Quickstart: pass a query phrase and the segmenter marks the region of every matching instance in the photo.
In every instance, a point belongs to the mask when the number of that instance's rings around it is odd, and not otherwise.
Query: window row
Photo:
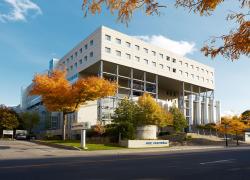
[[[79,67],[77,66],[83,64],[84,60],[86,63],[88,60],[88,56],[86,56],[88,55],[84,56],[84,58],[79,60],[80,61],[76,62],[68,68],[66,69],[68,73],[69,72],[73,70],[73,69]],[[91,59],[94,55],[94,53],[92,52],[91,53],[90,51],[89,56]]]
[[[82,47],[78,50],[76,51],[70,56],[65,60],[67,61],[63,61],[64,66],[67,62],[68,65],[69,62],[74,60],[74,58],[77,58],[79,54],[82,54],[83,53],[83,49],[86,50],[88,49],[88,43],[83,46],[85,47]],[[90,40],[89,45],[89,46],[93,46],[94,45],[94,41],[92,40]]]
[[[141,49],[146,53],[148,54],[150,52],[148,48],[142,48],[138,45],[134,45],[134,48],[139,51]],[[112,41],[112,37],[111,36],[106,34],[105,37],[106,40],[108,41]],[[115,42],[118,44],[122,44],[122,40],[119,38],[115,38]],[[126,41],[125,42],[126,47],[132,47],[130,42]],[[201,70],[204,74],[205,70],[204,69],[197,66],[196,69],[198,72],[201,68]],[[153,56],[156,56],[157,55],[156,51],[152,50],[151,52]],[[162,59],[164,59],[164,55],[161,53],[159,53],[159,57]],[[172,58],[172,59],[173,64],[174,63],[178,63],[177,62],[176,58]],[[165,60],[170,61],[171,59],[169,56],[166,56]],[[179,62],[181,66],[184,63],[181,60]],[[187,63],[185,63],[186,67],[189,67],[189,64]],[[194,65],[190,65],[191,68],[194,69]],[[206,70],[206,73],[209,74],[209,72],[210,71]],[[210,72],[211,76],[213,76],[213,72]]]
[[[205,71],[208,76],[209,72],[210,71],[203,69],[205,68],[201,68],[197,66],[194,68],[194,65],[191,64],[190,66],[187,62],[185,63],[184,63],[181,61],[179,61],[179,63],[182,67],[183,64],[186,68],[190,67],[192,69],[196,69],[196,71],[202,71],[200,72],[205,73]],[[210,72],[210,75],[213,76],[213,72]]]
[[[203,77],[201,77],[197,75],[196,78],[196,80],[203,80],[201,81],[205,82],[205,78]],[[105,47],[105,52],[107,53],[111,53],[111,48],[107,47]],[[134,56],[134,58],[137,62],[141,62],[141,58],[138,56]],[[122,57],[121,56],[121,51],[117,50],[115,52],[116,56]],[[128,59],[131,59],[131,54],[125,53],[125,57]],[[149,60],[147,59],[142,59],[143,63],[145,64],[149,64]],[[165,69],[164,64],[161,64],[160,62],[159,66],[161,69]],[[157,65],[158,64],[154,61],[152,61],[152,66],[156,67]],[[172,68],[172,72],[174,73],[178,73],[177,72],[176,68]],[[170,66],[166,66],[166,69],[169,71],[171,71],[171,67]],[[179,70],[179,74],[183,75],[183,71],[181,70]],[[189,77],[189,73],[187,72],[185,72],[186,77]],[[194,73],[193,75],[192,73],[191,76],[194,80],[195,76]],[[207,83],[209,83],[209,79],[207,79]],[[211,79],[211,83],[213,84],[213,82]]]

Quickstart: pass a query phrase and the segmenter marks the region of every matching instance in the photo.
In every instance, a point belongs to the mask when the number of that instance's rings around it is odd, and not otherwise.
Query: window
[[[70,70],[73,70],[73,65],[71,65],[70,68]]]
[[[75,57],[77,57],[78,53],[76,51],[75,53]]]
[[[127,53],[126,52],[126,57],[127,59],[131,59],[131,55]]]
[[[202,73],[204,73],[204,69],[203,68],[201,69]]]
[[[204,82],[204,77],[202,77],[202,81]]]
[[[156,67],[156,62],[152,62],[153,66]]]
[[[207,83],[209,83],[209,79],[206,79]]]
[[[152,51],[153,56],[156,56],[156,52],[154,51]]]
[[[199,67],[196,67],[196,70],[199,71]]]
[[[65,65],[65,61],[63,61],[64,66]]]
[[[121,39],[117,38],[116,37],[116,42],[117,44],[121,44]]]
[[[211,76],[213,76],[213,72],[211,72]]]
[[[180,65],[182,65],[182,61],[179,61]]]
[[[168,56],[166,56],[166,60],[170,61],[170,57]]]
[[[71,60],[73,60],[73,55],[71,55]]]
[[[136,56],[135,57],[136,61],[139,62],[140,61],[140,57]]]
[[[194,78],[194,74],[191,74],[191,77]]]
[[[196,76],[197,80],[199,80],[199,76]]]
[[[211,80],[211,84],[213,84],[213,80]]]
[[[69,72],[69,68],[65,69],[68,71],[66,72]]]
[[[167,66],[168,71],[170,71],[171,67],[170,69],[170,66]]]
[[[90,41],[90,46],[93,46],[93,40]]]
[[[116,51],[116,55],[119,56],[121,56],[121,51]]]
[[[172,60],[173,63],[176,63],[176,59],[174,57]]]
[[[147,53],[148,53],[148,49],[146,48],[144,48],[144,52]]]
[[[81,54],[82,52],[82,48],[81,47],[79,51],[80,51]]]
[[[105,47],[105,52],[107,53],[111,53],[111,48]]]
[[[176,73],[176,69],[174,68],[173,67],[173,72]]]
[[[109,35],[105,35],[105,39],[109,41],[111,41],[111,36]]]
[[[163,58],[163,54],[160,53],[160,56],[162,60]]]
[[[82,59],[80,59],[79,62],[79,64],[82,64]]]
[[[77,62],[74,64],[75,68],[77,68]]]
[[[208,74],[208,70],[206,70],[207,75]]]
[[[163,64],[159,64],[161,69],[165,68],[164,67]]]
[[[84,56],[84,61],[87,61],[88,60],[87,56]]]
[[[131,43],[130,42],[126,42],[126,45],[127,47],[131,47]]]
[[[140,51],[138,50],[140,50],[140,46],[136,45],[135,46],[136,50]]]
[[[88,47],[88,46],[86,43],[85,47],[85,51]]]
[[[68,64],[69,62],[69,58],[68,57],[66,61],[67,61]]]
[[[188,76],[188,72],[185,72],[186,76],[187,78]]]
[[[185,64],[188,69],[188,63],[185,63]]]
[[[146,59],[144,59],[145,64],[148,64],[148,60]]]
[[[182,76],[182,70],[179,70],[179,72]]]
[[[93,57],[93,52],[90,52],[90,57]]]
[[[194,69],[194,65],[191,65],[191,68]]]

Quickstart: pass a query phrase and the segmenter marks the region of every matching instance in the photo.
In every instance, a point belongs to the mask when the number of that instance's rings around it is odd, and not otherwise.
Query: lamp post
[[[226,147],[228,147],[228,143],[227,130],[227,124],[225,123],[224,127],[225,125],[225,137]]]

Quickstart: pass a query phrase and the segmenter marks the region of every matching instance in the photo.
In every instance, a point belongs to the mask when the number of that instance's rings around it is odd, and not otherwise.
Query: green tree
[[[39,123],[40,119],[39,114],[36,112],[25,112],[21,114],[21,117],[23,121],[25,129],[30,133],[28,134],[31,134],[34,127]]]
[[[9,108],[6,107],[2,105],[0,107],[0,129],[14,129],[18,127],[19,123],[17,115],[14,111]]]
[[[171,114],[163,109],[155,100],[152,96],[146,93],[144,93],[142,97],[141,95],[138,100],[138,104],[140,108],[140,111],[138,115],[138,124],[141,125],[156,125],[160,127],[164,127],[172,124],[173,118]]]
[[[188,125],[187,121],[185,117],[181,111],[176,107],[171,107],[169,111],[170,111],[170,112],[173,116],[173,126],[175,130],[175,131],[180,132],[184,130],[184,127],[185,129]]]
[[[120,133],[122,137],[122,138],[129,139],[134,139],[135,135],[135,129],[137,125],[137,120],[138,114],[140,110],[139,106],[133,101],[132,101],[127,98],[123,98],[125,99],[122,99],[115,111],[113,119],[113,123],[111,127],[112,129],[113,127],[113,133],[118,135]]]
[[[248,110],[244,111],[241,115],[241,119],[245,121],[246,121],[250,120],[250,110]]]

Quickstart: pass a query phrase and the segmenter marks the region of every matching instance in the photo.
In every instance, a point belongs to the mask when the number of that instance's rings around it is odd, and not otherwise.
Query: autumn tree
[[[59,112],[63,112],[63,138],[65,141],[66,121],[66,116],[67,114],[75,112],[80,106],[85,104],[89,101],[91,101],[108,96],[114,95],[117,86],[116,83],[108,81],[104,79],[97,77],[91,76],[93,77],[82,78],[78,79],[75,83],[71,84],[66,78],[66,72],[61,70],[55,70],[48,74],[40,74],[35,76],[33,80],[33,87],[31,91],[30,90],[30,95],[38,95],[42,97],[42,101],[46,108],[50,111]]]
[[[2,105],[0,107],[0,129],[14,129],[18,127],[19,123],[17,115],[14,111],[9,108],[6,107]]]
[[[227,15],[227,20],[233,20],[237,23],[238,27],[227,34],[216,37],[211,38],[210,42],[205,44],[201,50],[205,56],[210,56],[213,58],[219,54],[223,56],[232,60],[236,60],[240,58],[240,55],[250,56],[250,23],[249,18],[250,14],[249,10],[250,4],[250,0],[239,0],[235,2],[238,3],[241,10],[241,12],[234,12]],[[97,1],[93,0],[83,0],[83,4],[82,6],[85,16],[86,16],[89,11],[93,14],[101,13],[103,7],[106,6],[112,14],[117,13],[119,22],[123,22],[128,23],[137,9],[141,9],[148,15],[160,14],[162,7],[167,7],[167,2],[164,4],[160,4],[158,0],[101,0]],[[187,9],[191,12],[197,13],[201,16],[207,15],[211,15],[214,10],[221,4],[224,3],[224,0],[175,0],[175,7],[183,7]],[[217,48],[215,44],[219,39],[221,44]],[[245,8],[247,9],[245,12]]]
[[[173,119],[173,118],[172,114],[164,110],[156,101],[150,94],[144,93],[143,95],[139,97],[138,102],[138,104],[140,108],[140,112],[138,116],[138,124],[141,125],[156,125],[160,127],[164,127],[170,125],[172,125]]]
[[[225,135],[230,134],[235,135],[237,143],[238,146],[239,144],[239,135],[243,134],[248,127],[245,123],[241,121],[241,119],[236,116],[232,117],[223,117],[220,124],[216,124],[218,125],[216,127],[218,131],[224,133]],[[226,137],[227,139],[227,136]]]

